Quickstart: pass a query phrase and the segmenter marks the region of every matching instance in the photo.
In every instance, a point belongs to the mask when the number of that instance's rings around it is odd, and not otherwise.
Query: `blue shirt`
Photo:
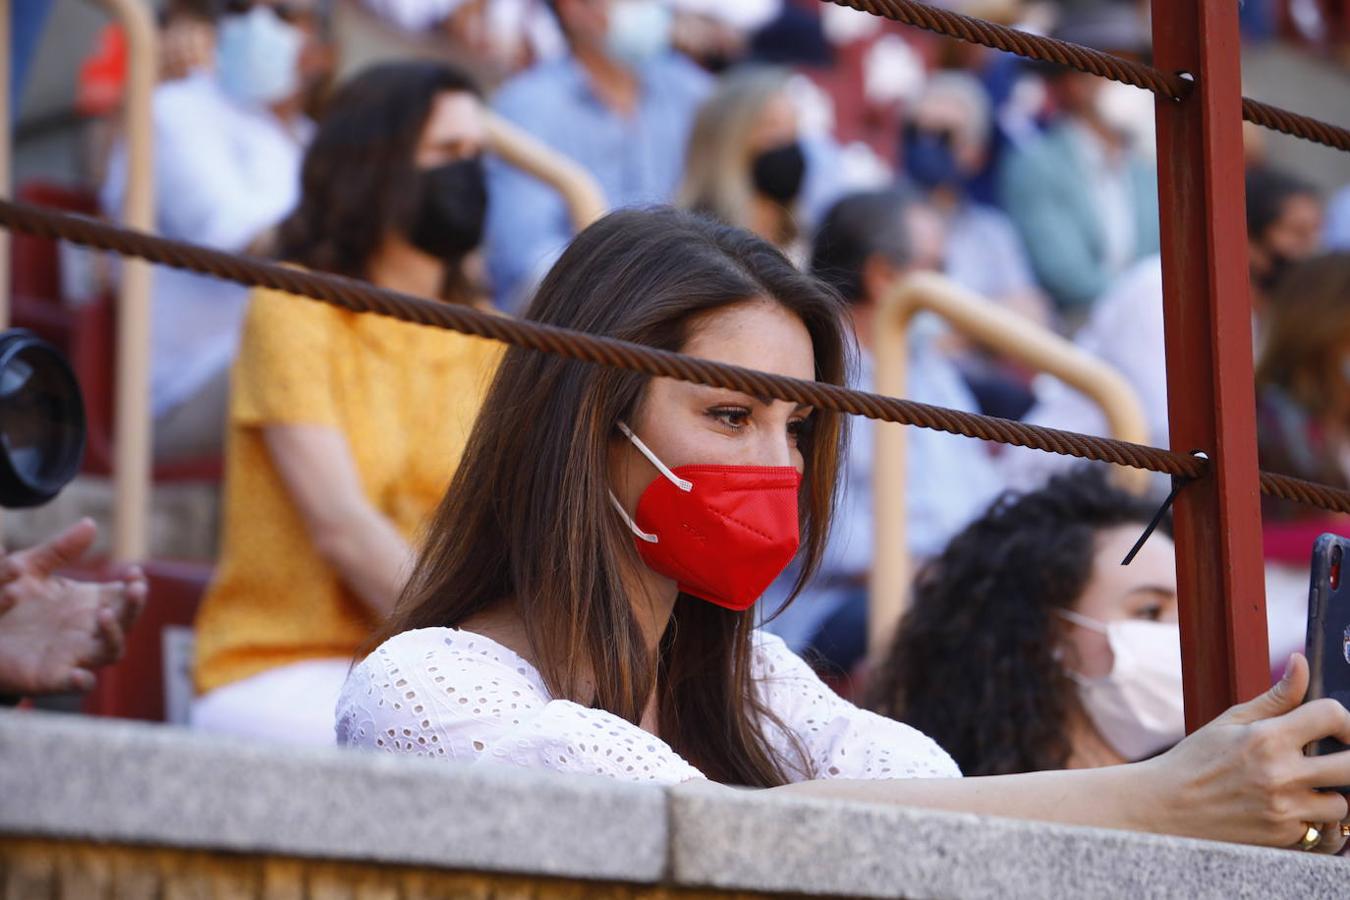
[[[596,178],[610,207],[670,203],[682,177],[687,141],[698,108],[711,89],[711,78],[682,57],[672,54],[651,61],[641,70],[638,106],[631,116],[620,115],[597,97],[582,66],[572,57],[537,65],[506,83],[495,97],[495,110],[501,115],[583,166]],[[572,237],[572,225],[561,197],[544,183],[498,161],[489,161],[490,206],[486,231],[488,265],[498,303],[513,311]]]

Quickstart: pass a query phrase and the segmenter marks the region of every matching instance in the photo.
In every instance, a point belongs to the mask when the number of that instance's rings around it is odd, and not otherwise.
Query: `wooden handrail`
[[[115,494],[112,557],[118,562],[144,559],[148,550],[148,523],[152,453],[151,420],[149,404],[151,267],[143,261],[125,257],[122,262],[118,303],[113,473]],[[121,221],[129,227],[145,231],[155,230],[155,203],[152,102],[158,74],[158,39],[151,8],[144,0],[99,0],[123,27],[127,42],[127,72],[123,109],[127,162],[127,181]]]
[[[113,555],[119,561],[143,558],[147,545],[150,457],[150,422],[148,405],[150,265],[140,260],[124,259],[119,300],[114,476],[115,492]],[[99,0],[122,24],[128,43],[128,65],[124,111],[128,158],[128,179],[122,219],[126,225],[145,231],[154,229],[154,203],[151,102],[157,76],[157,34],[149,5],[139,0]],[[7,62],[0,66],[0,196],[11,197],[12,128],[10,102],[10,68]],[[10,234],[0,234],[0,329],[8,327],[10,310]],[[0,46],[11,51],[11,0],[0,0]]]
[[[908,323],[922,309],[939,315],[958,332],[1032,368],[1056,376],[1093,400],[1105,413],[1111,437],[1143,443],[1148,437],[1146,418],[1135,391],[1120,373],[1056,334],[934,273],[917,273],[901,281],[882,298],[876,324],[876,390],[884,396],[905,397],[908,365]],[[911,570],[906,531],[906,467],[907,433],[904,426],[879,421],[876,429],[873,483],[875,528],[869,604],[869,651],[874,661],[887,651],[895,629],[908,604]],[[1143,470],[1121,469],[1121,476],[1126,486],[1142,490],[1149,474]]]

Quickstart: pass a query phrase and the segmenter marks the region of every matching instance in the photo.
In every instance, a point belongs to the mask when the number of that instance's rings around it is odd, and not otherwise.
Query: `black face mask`
[[[961,185],[962,175],[952,147],[952,137],[950,132],[938,132],[920,129],[911,124],[903,130],[903,161],[906,172],[917,185],[924,189]]]
[[[408,238],[420,251],[444,260],[459,260],[481,243],[487,206],[487,190],[484,166],[481,157],[471,157],[419,172],[417,176],[417,198],[407,230]]]
[[[753,159],[752,170],[753,184],[759,193],[786,206],[790,204],[799,194],[805,174],[806,162],[800,142],[794,141],[762,152]]]
[[[1267,250],[1268,262],[1266,272],[1254,278],[1257,287],[1264,293],[1270,293],[1294,265],[1294,260],[1279,251],[1273,250]]]

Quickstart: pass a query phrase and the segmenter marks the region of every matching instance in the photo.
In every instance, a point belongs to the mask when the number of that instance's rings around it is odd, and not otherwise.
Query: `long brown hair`
[[[454,626],[501,600],[512,599],[523,620],[534,661],[551,694],[607,710],[637,724],[655,684],[661,731],[673,748],[715,781],[753,786],[782,785],[792,769],[809,772],[809,759],[777,759],[765,737],[765,727],[777,723],[753,690],[750,667],[755,610],[737,613],[681,593],[655,659],[650,656],[619,575],[624,564],[640,563],[630,534],[608,504],[607,450],[619,420],[632,420],[649,380],[642,375],[515,348],[506,352],[446,496],[435,517],[417,565],[383,636],[421,627]],[[812,337],[817,380],[843,384],[847,356],[838,301],[826,288],[798,271],[771,245],[744,231],[668,209],[613,212],[578,235],[545,279],[527,314],[528,319],[674,351],[685,345],[689,323],[697,315],[751,298],[769,298],[799,316]],[[800,507],[802,569],[798,589],[814,571],[825,545],[843,436],[841,416],[820,409],[800,442],[805,465]],[[581,677],[588,672],[595,682],[593,695],[578,696]]]
[[[1298,263],[1280,281],[1270,298],[1267,311],[1268,329],[1256,374],[1257,389],[1274,387],[1283,391],[1302,408],[1319,419],[1344,413],[1344,385],[1341,354],[1350,343],[1350,252],[1326,254]]]
[[[309,268],[361,279],[368,278],[367,267],[389,232],[401,229],[416,205],[418,185],[415,153],[438,96],[445,93],[464,93],[481,99],[481,91],[468,73],[454,66],[436,61],[404,61],[374,65],[358,74],[337,92],[305,155],[301,173],[301,195],[297,207],[278,227],[277,255],[284,260]],[[448,261],[444,299],[467,300],[473,292],[459,260]]]
[[[906,722],[940,743],[967,776],[1000,775],[1065,768],[1073,753],[1068,724],[1081,708],[1074,685],[1055,656],[1057,611],[1075,610],[1090,580],[1100,534],[1115,527],[1148,523],[1154,510],[1149,502],[1113,485],[1102,465],[1085,465],[1055,477],[1034,492],[1004,494],[917,573],[911,602],[888,652],[870,680],[866,705],[877,713]]]
[[[764,110],[774,98],[785,93],[792,77],[789,70],[776,67],[749,65],[735,70],[722,77],[716,90],[700,107],[692,127],[686,151],[687,160],[682,183],[678,190],[676,202],[682,208],[713,216],[728,224],[748,228],[751,222],[751,206],[755,193],[752,175],[753,154],[750,148],[751,136]],[[784,210],[777,234],[771,236],[778,246],[790,245],[798,236],[798,229],[790,210]]]

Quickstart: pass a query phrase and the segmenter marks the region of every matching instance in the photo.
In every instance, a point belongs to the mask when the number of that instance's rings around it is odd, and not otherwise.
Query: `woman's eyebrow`
[[[815,408],[813,404],[805,403],[798,403],[794,409],[794,413],[813,412]],[[758,401],[761,405],[770,406],[777,402],[775,398],[761,395],[757,395],[753,398]]]
[[[1127,590],[1123,596],[1128,597],[1140,594],[1153,594],[1168,598],[1174,598],[1178,595],[1175,588],[1159,584],[1153,585],[1140,585]]]

